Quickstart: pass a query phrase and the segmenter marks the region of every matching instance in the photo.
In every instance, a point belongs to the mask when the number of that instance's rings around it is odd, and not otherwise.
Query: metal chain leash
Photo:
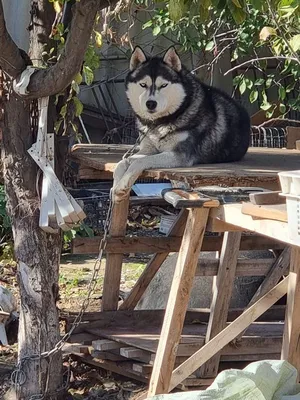
[[[64,345],[70,338],[75,329],[79,326],[82,321],[83,316],[89,305],[93,293],[97,284],[97,280],[102,264],[103,256],[107,243],[107,237],[110,229],[112,209],[112,189],[109,195],[109,205],[104,227],[104,232],[99,247],[99,253],[94,265],[92,277],[89,282],[88,291],[87,295],[83,302],[80,310],[73,322],[70,329],[57,343],[50,351],[23,357],[19,360],[17,365],[11,376],[11,381],[15,388],[16,393],[22,385],[26,382],[27,378],[26,374],[23,369],[25,364],[32,361],[41,362],[42,359],[50,359],[61,350]],[[27,400],[42,400],[55,395],[58,393],[67,389],[69,382],[68,378],[65,384],[54,392],[46,392],[39,394],[33,395]],[[138,137],[135,144],[124,154],[123,159],[126,159],[132,155],[145,137],[146,133]],[[49,375],[49,368],[48,373]]]

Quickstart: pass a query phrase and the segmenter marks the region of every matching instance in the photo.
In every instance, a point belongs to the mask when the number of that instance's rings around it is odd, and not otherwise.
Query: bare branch
[[[268,57],[264,57],[256,58],[249,60],[246,61],[228,70],[224,73],[224,76],[235,70],[236,70],[245,65],[252,64],[255,62],[267,60],[285,60],[296,61],[298,64],[299,62],[298,58],[281,56],[270,56]]]
[[[26,67],[24,59],[22,58],[19,50],[17,46],[12,39],[8,32],[6,28],[4,13],[3,7],[2,0],[0,0],[0,67],[4,70],[6,74],[13,78],[17,77]]]

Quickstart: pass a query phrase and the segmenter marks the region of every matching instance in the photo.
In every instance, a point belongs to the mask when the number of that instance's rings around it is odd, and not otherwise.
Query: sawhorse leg
[[[293,246],[291,250],[291,255],[289,279],[288,285],[287,302],[283,342],[281,358],[291,363],[298,371],[300,374],[300,320],[299,316],[300,304],[300,248]]]
[[[171,377],[175,362],[178,344],[179,344],[189,299],[194,279],[195,272],[208,218],[209,208],[196,208],[190,209],[175,270],[166,310],[161,334],[151,377],[148,396],[152,396],[157,394],[168,393]]]
[[[117,254],[107,253],[106,262],[102,300],[102,311],[117,310],[118,307],[120,284],[123,259],[123,254]],[[120,203],[114,203],[113,205],[109,235],[112,237],[124,236],[126,232],[129,204],[129,197]]]
[[[225,328],[233,289],[237,263],[239,252],[242,232],[225,232],[224,235],[220,258],[218,274],[214,279],[213,292],[213,296],[211,304],[210,315],[206,336],[206,343],[208,342]],[[213,377],[217,376],[221,354],[219,352],[200,368],[199,374],[202,378]]]

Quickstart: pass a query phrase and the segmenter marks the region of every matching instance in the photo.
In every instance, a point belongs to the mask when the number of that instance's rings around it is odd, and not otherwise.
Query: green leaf
[[[272,106],[273,105],[268,102],[264,102],[266,103],[262,103],[260,107],[261,109],[265,111],[269,110]]]
[[[231,0],[228,0],[227,3],[231,14],[236,24],[241,24],[245,21],[246,17],[246,13],[244,9],[242,8],[237,7]]]
[[[249,89],[251,89],[253,86],[253,81],[251,79],[247,78],[245,78],[246,87]]]
[[[279,86],[278,92],[279,98],[282,100],[284,100],[286,96],[286,92],[284,87],[282,85],[280,88]]]
[[[205,51],[211,51],[215,46],[215,45],[214,41],[211,41],[207,43],[205,47]]]
[[[282,102],[279,106],[280,113],[284,114],[286,111],[286,107]]]
[[[60,119],[56,121],[54,126],[55,130],[55,131],[57,134],[59,130],[63,121],[63,119]]]
[[[171,19],[176,22],[180,20],[184,15],[186,11],[186,5],[183,0],[169,0],[169,14]]]
[[[239,90],[242,96],[242,94],[246,91],[246,87],[247,88],[245,79],[243,79],[240,84],[239,86]]]
[[[159,26],[155,26],[153,30],[153,35],[156,36],[161,32],[161,27]]]
[[[66,104],[63,106],[62,107],[60,111],[60,115],[64,118],[66,117],[67,109],[67,104]]]
[[[83,105],[79,99],[77,98],[79,97],[73,97],[73,101],[75,106],[75,113],[76,117],[80,116],[83,110]]]
[[[260,78],[258,79],[254,82],[255,87],[256,86],[260,86],[264,84],[265,82],[266,81],[262,78]]]
[[[100,48],[102,45],[102,36],[100,32],[96,31],[94,31],[95,35],[95,42],[97,47]]]
[[[259,36],[260,40],[264,40],[265,41],[271,36],[276,36],[277,34],[276,29],[273,28],[268,26],[264,26],[260,32]]]
[[[151,27],[153,25],[153,21],[151,20],[148,21],[144,24],[142,28],[145,29]]]
[[[81,74],[79,73],[77,73],[74,78],[74,80],[79,86],[82,82],[83,78]]]
[[[293,35],[292,39],[290,39],[289,43],[293,50],[293,51],[297,52],[300,48],[300,34],[298,34],[294,36]]]
[[[294,88],[296,84],[295,80],[294,82],[290,83],[286,88],[286,93],[290,93]]]
[[[236,7],[241,8],[242,8],[242,6],[239,1],[240,0],[232,0],[232,1],[235,5]]]
[[[268,78],[266,81],[265,86],[266,84],[266,88],[270,88],[271,85],[273,81],[273,78]]]
[[[252,90],[249,96],[249,99],[251,103],[254,103],[258,98],[258,91],[256,90]]]
[[[94,74],[92,70],[89,66],[85,65],[83,67],[83,72],[86,84],[90,86],[93,82],[94,78]]]

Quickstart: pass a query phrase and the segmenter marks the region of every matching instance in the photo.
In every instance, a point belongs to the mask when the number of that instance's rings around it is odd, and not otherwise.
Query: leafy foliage
[[[299,110],[300,104],[299,82],[300,72],[300,0],[168,0],[163,7],[156,8],[150,20],[144,24],[144,29],[151,28],[154,36],[172,33],[184,49],[202,53],[210,58],[209,64],[204,65],[210,68],[219,60],[226,51],[230,51],[232,64],[245,64],[244,72],[237,75],[234,79],[235,88],[243,95],[248,95],[251,103],[259,101],[261,109],[265,110],[268,117],[272,116],[275,110],[282,114],[286,114],[290,110]],[[270,93],[276,91],[278,101],[269,101]],[[274,65],[274,73],[269,73],[270,64]],[[254,67],[255,73],[249,73]]]

